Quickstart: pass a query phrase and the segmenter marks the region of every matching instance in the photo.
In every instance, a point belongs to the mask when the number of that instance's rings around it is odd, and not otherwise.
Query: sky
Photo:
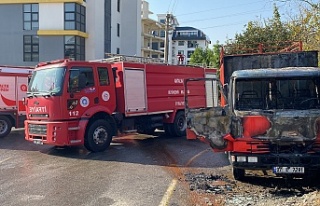
[[[273,9],[275,2],[280,11],[281,19],[285,20],[292,11],[294,7],[293,3],[285,3],[273,0],[147,0],[149,3],[149,10],[154,13],[150,18],[157,20],[156,14],[161,14],[170,13],[177,17],[180,26],[190,26],[201,30],[209,37],[213,45],[218,41],[222,44],[226,42],[227,39],[234,39],[236,33],[242,33],[245,29],[245,25],[250,21],[261,21],[272,18],[273,14]]]

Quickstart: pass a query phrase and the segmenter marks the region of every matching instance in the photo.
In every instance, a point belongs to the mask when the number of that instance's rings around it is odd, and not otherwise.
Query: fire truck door
[[[98,103],[95,103],[95,100],[98,96],[97,91],[96,93],[97,87],[95,84],[93,72],[93,68],[88,66],[76,66],[71,68],[70,72],[68,90],[73,101],[75,100],[79,102],[78,106],[73,109],[69,113],[70,117],[80,117],[86,111],[89,106],[93,106]],[[68,107],[72,107],[72,101],[68,101]]]
[[[99,94],[100,104],[105,106],[110,110],[108,111],[113,112],[115,110],[116,106],[115,85],[111,83],[112,77],[112,73],[109,72],[108,68],[104,67],[99,67],[97,68],[98,74],[99,90],[98,92]]]

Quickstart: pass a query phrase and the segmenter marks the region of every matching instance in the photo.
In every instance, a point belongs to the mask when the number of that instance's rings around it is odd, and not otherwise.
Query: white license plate
[[[304,172],[304,167],[273,167],[273,172],[277,174],[303,174]]]
[[[36,144],[43,145],[43,141],[41,140],[33,140],[33,143]]]

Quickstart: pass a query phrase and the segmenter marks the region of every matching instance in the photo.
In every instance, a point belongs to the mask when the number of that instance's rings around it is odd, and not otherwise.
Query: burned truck
[[[185,104],[187,124],[187,139],[194,139],[199,138],[209,143],[213,150],[219,152],[228,152],[233,171],[233,175],[236,180],[244,179],[246,170],[256,170],[271,171],[278,176],[293,177],[305,177],[309,174],[320,169],[320,70],[318,66],[317,51],[301,51],[296,52],[269,54],[253,54],[247,55],[225,56],[220,72],[220,79],[197,78],[185,80],[185,89],[187,90],[189,85],[196,84],[203,81],[217,83],[212,85],[218,85],[222,95],[220,100],[222,104],[217,107],[205,108],[188,108],[188,95],[185,96]]]

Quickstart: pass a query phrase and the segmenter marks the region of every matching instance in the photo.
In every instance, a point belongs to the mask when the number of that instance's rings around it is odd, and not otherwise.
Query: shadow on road
[[[184,137],[166,137],[163,132],[157,132],[154,136],[137,134],[114,138],[110,146],[106,151],[97,153],[92,153],[88,151],[83,147],[55,147],[48,145],[38,145],[28,142],[24,139],[24,130],[16,130],[11,132],[8,136],[0,140],[0,149],[16,150],[33,151],[37,151],[45,155],[55,156],[67,158],[72,158],[82,160],[111,161],[133,163],[148,165],[173,166],[186,167],[194,167],[205,168],[220,167],[230,165],[226,157],[223,153],[214,153],[208,145],[197,140],[188,140]]]

